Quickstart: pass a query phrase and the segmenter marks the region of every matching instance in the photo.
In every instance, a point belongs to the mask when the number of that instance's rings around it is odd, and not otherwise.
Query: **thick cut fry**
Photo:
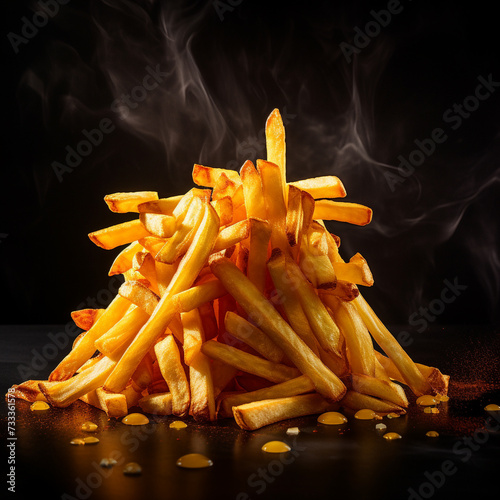
[[[159,393],[143,396],[138,402],[139,407],[146,413],[163,416],[172,415],[172,395],[169,391],[165,393]]]
[[[156,271],[156,262],[153,257],[149,252],[143,251],[145,252],[139,252],[134,256],[133,261],[133,267],[137,267],[137,271],[148,281],[148,287],[152,291],[157,295],[160,295]]]
[[[355,305],[358,312],[369,331],[376,342],[394,363],[404,379],[404,383],[408,385],[417,396],[427,394],[431,391],[431,387],[413,361],[387,329],[364,299],[361,294],[352,302]]]
[[[223,418],[227,418],[233,416],[232,408],[238,406],[256,401],[271,399],[275,399],[294,396],[314,391],[314,385],[310,379],[304,375],[284,382],[250,392],[246,392],[221,396],[218,415]]]
[[[302,238],[302,225],[303,221],[302,202],[302,197],[301,190],[294,186],[290,186],[288,192],[288,201],[286,219],[286,232],[288,241],[291,248],[294,259],[296,259],[299,251]]]
[[[373,377],[353,373],[351,377],[353,390],[359,393],[373,396],[392,403],[404,408],[408,407],[408,402],[404,390],[400,385]]]
[[[275,363],[281,363],[284,357],[284,353],[281,348],[272,342],[268,336],[264,334],[261,330],[237,314],[231,311],[227,311],[225,317],[224,323],[226,331],[238,339],[244,342],[264,357],[269,360]]]
[[[132,303],[139,307],[148,315],[152,314],[159,302],[160,298],[148,288],[141,283],[136,281],[125,281],[120,287],[118,292],[121,297],[125,298]]]
[[[247,276],[262,294],[265,294],[266,285],[267,267],[266,265],[268,253],[268,249],[271,233],[271,228],[267,221],[253,218],[250,218],[250,233],[249,250],[247,266]]]
[[[91,329],[92,327],[104,312],[104,309],[84,309],[80,310],[71,312],[71,317],[77,326],[83,330],[87,331]]]
[[[373,276],[366,260],[358,252],[350,259],[349,263],[341,262],[332,262],[332,265],[338,278],[355,284],[367,286],[372,286],[374,282]]]
[[[126,247],[118,254],[113,263],[108,273],[109,277],[118,274],[122,274],[127,270],[131,269],[132,265],[132,259],[135,254],[143,250],[143,246],[137,241],[134,241]]]
[[[346,342],[347,348],[347,357],[353,373],[358,374],[363,374],[371,377],[375,377],[375,354],[372,340],[368,331],[364,323],[352,302],[346,302],[339,300],[331,295],[325,295],[323,299],[326,305],[333,311],[336,322],[340,329]]]
[[[147,353],[140,362],[138,366],[134,372],[131,377],[131,384],[136,391],[141,393],[152,383],[153,377],[153,359],[150,353]]]
[[[211,263],[212,271],[219,279],[227,290],[237,301],[249,316],[252,321],[273,340],[275,344],[280,346],[291,361],[301,372],[312,380],[318,392],[330,400],[335,401],[341,398],[346,390],[344,385],[337,376],[332,373],[283,319],[273,306],[241,272],[233,263],[225,257],[214,259]]]
[[[355,203],[343,202],[338,202],[330,200],[316,200],[313,218],[316,219],[340,221],[362,226],[366,225],[371,222],[372,216],[372,209],[366,206]]]
[[[266,208],[267,220],[271,227],[271,242],[273,248],[279,248],[286,253],[290,253],[290,249],[286,232],[286,206],[282,186],[282,174],[279,167],[272,163],[261,160],[257,160],[257,167],[262,179],[263,192]]]
[[[286,257],[286,269],[290,279],[291,290],[297,294],[315,337],[323,349],[336,355],[341,357],[340,348],[340,330],[319,297],[315,292],[312,286],[307,280],[297,264],[292,260]],[[272,251],[276,259],[280,255]]]
[[[233,407],[233,414],[236,421],[240,428],[247,430],[255,430],[267,425],[283,420],[293,418],[322,413],[326,411],[336,411],[339,407],[338,403],[331,403],[318,394],[307,394],[281,398],[264,400]]]
[[[150,213],[168,215],[172,215],[175,209],[179,203],[183,196],[181,195],[166,198],[142,203],[138,205],[138,213]]]
[[[379,414],[384,415],[392,412],[400,414],[404,414],[406,413],[405,409],[391,402],[383,400],[364,394],[359,393],[350,389],[346,394],[340,403],[342,407],[345,407],[355,411],[363,409],[370,409]]]
[[[237,184],[241,182],[240,177],[236,171],[225,169],[209,167],[197,164],[193,165],[192,178],[196,185],[214,188],[216,185],[217,181],[221,174],[225,174],[230,180]]]
[[[359,290],[357,286],[353,283],[346,281],[337,279],[335,288],[326,288],[319,290],[319,294],[323,301],[325,295],[331,295],[339,298],[345,301],[350,301],[356,298],[359,294]]]
[[[234,224],[228,226],[221,230],[217,238],[213,248],[213,253],[219,252],[228,248],[238,243],[249,236],[250,227],[250,223],[249,219],[245,219]]]
[[[288,183],[288,187],[294,186],[309,193],[314,199],[327,198],[337,198],[346,196],[346,191],[340,179],[335,176],[322,176]]]
[[[178,310],[178,305],[173,299],[176,294],[190,287],[207,261],[218,233],[219,227],[219,219],[211,204],[206,203],[202,221],[187,252],[181,260],[175,274],[172,278],[159,303],[148,321],[137,335],[120,360],[105,384],[105,388],[118,393],[124,388],[140,361],[153,345],[159,336],[164,333],[166,328]]]
[[[149,318],[150,315],[141,308],[137,306],[133,306],[118,322],[99,338],[95,342],[95,346],[102,354],[109,355],[118,348],[124,345],[128,345],[146,322]]]
[[[244,203],[243,191],[242,189],[241,182],[235,182],[232,180],[224,172],[219,175],[215,184],[213,188],[212,195],[212,200],[216,200],[220,199],[224,197],[230,197],[233,203],[233,207],[236,208]]]
[[[278,109],[274,109],[267,119],[265,130],[266,140],[267,160],[272,163],[276,164],[279,168],[281,181],[280,186],[285,201],[287,196],[286,187],[286,150],[285,131],[280,113]]]
[[[211,203],[220,219],[220,226],[225,226],[231,223],[233,219],[233,204],[231,198],[227,196],[220,199],[212,201]]]
[[[184,416],[188,413],[190,402],[190,395],[189,384],[182,364],[178,347],[173,336],[169,335],[162,340],[156,343],[154,349],[162,375],[165,380],[172,395],[172,414],[179,416]]]
[[[146,229],[151,234],[160,238],[167,238],[171,237],[174,233],[176,226],[176,222],[174,217],[168,215],[148,213],[141,213],[139,217],[141,222]]]
[[[247,160],[241,168],[240,173],[241,178],[247,217],[265,220],[267,216],[266,213],[266,209],[261,178],[259,173],[251,161]]]
[[[105,196],[104,200],[112,212],[122,213],[133,212],[139,212],[138,207],[139,204],[155,200],[158,200],[158,193],[151,191],[143,191],[139,192],[116,193]]]
[[[231,346],[211,340],[204,343],[201,349],[204,354],[213,359],[217,359],[226,363],[240,370],[256,375],[272,382],[283,382],[301,375],[297,369],[282,364],[274,363],[270,361],[242,351]]]
[[[159,296],[162,297],[169,285],[171,280],[175,273],[177,268],[177,264],[166,264],[161,262],[155,261],[155,266],[156,276],[158,291]]]
[[[59,381],[68,379],[93,355],[96,350],[94,342],[120,320],[131,305],[130,301],[118,295],[117,295],[102,315],[77,345],[61,362],[50,375],[49,381],[59,380]]]
[[[217,278],[212,280],[192,287],[176,295],[179,312],[187,312],[197,308],[208,302],[222,297],[227,294],[227,293],[222,283]]]
[[[331,262],[327,254],[323,254],[308,242],[308,238],[304,235],[302,246],[301,244],[299,255],[299,264],[300,268],[309,281],[312,283],[315,288],[328,289],[336,287],[337,277]]]
[[[17,399],[22,399],[29,402],[42,401],[47,402],[46,398],[40,389],[39,384],[43,382],[47,386],[59,383],[56,381],[52,382],[41,380],[28,380],[20,384],[12,386],[13,391],[9,391],[9,394],[11,394]]]
[[[122,245],[126,245],[136,240],[150,235],[139,219],[137,219],[112,226],[93,232],[88,235],[92,242],[98,246],[105,249],[112,249]]]

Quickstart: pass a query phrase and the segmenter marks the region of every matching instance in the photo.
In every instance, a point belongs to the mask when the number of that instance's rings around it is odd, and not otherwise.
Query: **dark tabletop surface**
[[[240,430],[231,419],[204,426],[187,419],[187,429],[177,431],[167,427],[172,417],[152,417],[149,425],[133,427],[108,418],[103,412],[78,402],[66,409],[51,409],[45,412],[31,412],[27,402],[15,400],[15,439],[9,440],[6,403],[2,405],[1,435],[4,446],[3,462],[9,471],[8,459],[14,459],[15,494],[8,491],[9,485],[4,478],[1,498],[21,498],[74,499],[228,499],[306,498],[311,499],[410,499],[483,497],[500,489],[500,413],[486,413],[483,408],[488,403],[500,403],[500,330],[490,327],[433,327],[423,333],[415,333],[407,350],[415,361],[436,366],[452,376],[449,403],[441,403],[438,415],[426,414],[412,402],[408,415],[397,419],[383,419],[389,430],[403,435],[399,441],[386,441],[375,430],[376,421],[358,421],[351,418],[342,427],[318,425],[314,416],[286,421],[251,432]],[[29,378],[45,378],[68,350],[71,342],[64,346],[64,326],[0,326],[1,388],[5,394],[9,386]],[[193,452],[203,453],[213,460],[213,467],[186,471],[176,466],[177,457]],[[95,435],[101,440],[97,445],[71,446],[70,439],[81,436],[80,424],[89,419],[99,425]],[[293,450],[286,454],[266,454],[260,447],[269,440],[284,440]],[[133,461],[142,465],[142,476],[123,476],[123,465]],[[119,463],[112,469],[100,468],[99,463],[103,457],[114,457]],[[298,425],[301,431],[298,436],[286,436],[286,428]],[[425,437],[428,430],[438,430],[439,438]]]

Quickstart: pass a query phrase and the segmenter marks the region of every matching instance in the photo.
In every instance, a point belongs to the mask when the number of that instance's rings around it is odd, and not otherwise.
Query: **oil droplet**
[[[286,432],[287,435],[297,435],[301,432],[300,431],[298,427],[290,427],[292,428],[288,428]]]
[[[434,396],[430,395],[424,395],[417,398],[416,402],[418,405],[425,406],[430,406],[435,405],[439,402],[438,401]]]
[[[81,440],[83,440],[85,444],[95,444],[99,443],[99,439],[97,437],[91,436],[87,436],[89,437],[85,437]]]
[[[126,424],[127,425],[144,425],[149,423],[149,419],[144,415],[139,413],[132,413],[122,418],[122,423]]]
[[[90,421],[85,421],[81,426],[81,430],[87,432],[92,432],[96,431],[98,427],[97,424],[94,423]]]
[[[83,439],[79,438],[75,438],[70,441],[71,446],[72,445],[85,445],[85,441]]]
[[[397,433],[393,432],[389,432],[389,433],[384,434],[383,438],[390,441],[394,440],[401,439],[402,436]]]
[[[115,459],[109,458],[102,458],[99,465],[104,468],[110,468],[117,464],[117,462]]]
[[[361,409],[355,413],[355,417],[356,419],[365,420],[371,420],[375,418],[376,414],[373,410],[369,409]]]
[[[428,431],[426,434],[426,436],[435,438],[439,436],[439,433],[435,431]]]
[[[196,453],[192,453],[183,456],[178,459],[176,463],[178,467],[189,468],[204,468],[212,466],[213,464],[212,460],[203,455]]]
[[[387,427],[386,425],[382,423],[378,423],[377,425],[376,423],[375,429],[378,431],[384,431],[388,428]]]
[[[446,402],[450,399],[448,395],[441,395],[439,394],[434,397],[437,399],[441,402]]]
[[[138,463],[134,462],[130,462],[125,465],[123,470],[123,474],[126,475],[139,475],[142,473],[142,469],[140,465]]]
[[[49,409],[50,407],[46,402],[42,401],[36,401],[30,405],[31,412],[32,411],[41,411]]]
[[[287,444],[281,441],[271,441],[264,444],[261,449],[266,452],[271,453],[282,453],[290,451],[292,449]]]
[[[483,409],[486,411],[500,411],[500,406],[496,404],[489,404]]]
[[[338,412],[327,412],[320,415],[317,420],[320,423],[327,425],[341,425],[347,422],[347,418],[342,414]]]
[[[187,425],[185,422],[178,420],[177,420],[170,423],[169,428],[176,429],[182,429],[187,427]]]
[[[430,414],[436,414],[440,413],[439,409],[434,407],[426,407],[425,409],[424,407],[424,412]]]
[[[390,419],[399,418],[400,416],[399,414],[392,412],[388,414],[387,413],[387,417]]]

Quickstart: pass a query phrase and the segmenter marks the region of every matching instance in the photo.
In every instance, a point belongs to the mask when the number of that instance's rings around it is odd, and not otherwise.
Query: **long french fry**
[[[249,250],[247,266],[247,276],[250,280],[258,289],[263,294],[265,293],[266,285],[267,266],[266,265],[268,253],[268,249],[271,233],[271,228],[267,221],[254,218],[250,218],[250,233]]]
[[[130,221],[112,226],[93,232],[88,235],[92,242],[98,246],[105,249],[112,249],[122,245],[127,245],[139,239],[150,235],[139,219]]]
[[[346,197],[346,191],[340,179],[335,176],[322,176],[288,183],[289,190],[291,185],[307,192],[316,199],[325,198],[331,198]]]
[[[266,137],[267,160],[279,166],[281,182],[280,186],[285,200],[287,195],[286,188],[286,150],[285,131],[282,119],[278,109],[274,109],[266,121],[265,133]]]
[[[216,186],[217,181],[221,174],[225,174],[230,180],[236,183],[240,183],[240,177],[236,171],[225,169],[204,166],[202,165],[196,164],[193,166],[192,175],[193,181],[200,186],[212,187],[212,188]]]
[[[158,200],[158,193],[151,191],[142,191],[140,192],[114,193],[105,196],[104,200],[112,212],[120,213],[135,212],[139,212],[138,207],[141,203],[150,202],[148,201]]]
[[[141,398],[138,402],[139,407],[146,413],[165,416],[168,415],[172,415],[172,394],[169,392],[165,393],[159,393],[147,395]]]
[[[125,281],[120,287],[118,291],[119,295],[139,307],[149,316],[153,313],[158,304],[160,299],[156,294],[143,284],[137,281]]]
[[[250,222],[247,218],[234,224],[227,226],[221,230],[217,238],[213,248],[213,253],[219,252],[228,248],[238,243],[249,236],[250,226]]]
[[[168,215],[172,215],[175,209],[181,200],[183,196],[179,195],[167,198],[150,201],[139,204],[137,208],[139,213],[150,213]]]
[[[356,203],[342,202],[338,202],[330,200],[316,200],[313,218],[316,219],[340,221],[362,226],[366,225],[371,222],[372,216],[372,210],[368,207]]]
[[[237,301],[259,328],[271,338],[275,343],[281,347],[287,356],[301,372],[312,380],[318,392],[330,400],[335,401],[341,398],[345,392],[345,387],[338,377],[330,371],[283,319],[272,305],[247,278],[238,269],[231,261],[223,257],[218,257],[211,262],[211,270],[219,279],[227,290]]]
[[[352,385],[353,390],[359,393],[376,397],[395,404],[401,407],[406,408],[408,405],[408,401],[404,392],[401,386],[392,382],[388,382],[374,377],[353,373],[351,377]]]
[[[391,402],[383,400],[364,394],[359,393],[350,389],[340,402],[341,406],[357,411],[363,409],[370,409],[379,414],[385,415],[392,412],[400,414],[406,413],[405,409]]]
[[[162,238],[167,238],[171,237],[174,233],[176,228],[176,221],[174,217],[168,215],[148,213],[141,213],[139,217],[140,221],[150,234],[157,237]]]
[[[181,260],[175,274],[172,278],[159,303],[148,321],[139,332],[106,381],[105,388],[113,392],[119,392],[124,389],[128,381],[141,360],[153,345],[157,339],[165,330],[171,320],[178,310],[178,306],[173,297],[178,293],[190,287],[207,261],[218,233],[219,227],[219,219],[211,204],[206,203],[202,221],[187,252]]]
[[[128,270],[132,267],[132,259],[135,254],[143,250],[143,246],[137,241],[131,243],[120,252],[115,259],[108,273],[109,277],[117,274],[121,274]]]
[[[264,400],[233,407],[233,411],[234,417],[237,423],[242,429],[251,430],[255,430],[267,425],[286,419],[321,413],[327,411],[333,411],[339,408],[338,403],[332,403],[325,399],[320,394],[306,394],[284,398]]]
[[[265,220],[266,218],[266,210],[261,177],[259,173],[252,162],[248,160],[242,165],[240,172],[247,217]]]

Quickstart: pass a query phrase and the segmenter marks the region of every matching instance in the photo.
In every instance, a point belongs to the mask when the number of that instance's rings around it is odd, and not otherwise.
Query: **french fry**
[[[190,395],[189,384],[182,364],[178,347],[172,335],[167,335],[164,339],[156,343],[154,349],[162,375],[165,380],[172,395],[172,414],[179,416],[186,416],[189,410],[190,400]]]
[[[108,273],[109,277],[118,274],[122,274],[127,270],[131,269],[132,265],[132,259],[134,255],[138,252],[142,251],[144,247],[137,241],[131,243],[120,252],[115,259]]]
[[[238,339],[244,342],[251,347],[265,358],[275,363],[281,363],[284,357],[284,353],[281,348],[272,342],[261,330],[239,315],[231,311],[227,311],[225,316],[224,323],[226,331]]]
[[[288,189],[293,186],[309,193],[314,199],[327,198],[340,198],[346,196],[346,191],[340,179],[335,176],[322,176],[288,183]]]
[[[368,207],[356,203],[340,202],[322,199],[316,201],[314,210],[313,219],[332,220],[340,221],[362,226],[366,225],[371,222],[372,216],[372,210]]]
[[[265,130],[266,139],[267,161],[276,164],[279,168],[281,181],[280,185],[283,196],[286,202],[287,195],[286,186],[286,150],[285,131],[282,119],[278,109],[274,109],[267,119]]]
[[[148,202],[155,200],[158,200],[158,193],[151,191],[143,191],[139,192],[116,193],[104,196],[104,200],[112,212],[120,213],[139,212],[138,207],[141,203]]]
[[[43,382],[48,386],[52,385],[57,383],[57,381],[52,382],[40,380],[28,380],[18,385],[14,385],[11,387],[15,390],[10,392],[16,399],[22,399],[29,402],[42,401],[47,402],[46,398],[40,389],[39,384]]]
[[[88,234],[91,241],[103,249],[112,249],[122,245],[127,245],[139,239],[150,235],[139,219],[138,219],[111,226]]]
[[[269,387],[249,392],[245,392],[225,395],[221,395],[219,402],[218,416],[225,418],[233,416],[232,408],[238,406],[252,402],[270,399],[275,399],[294,396],[314,391],[314,385],[310,379],[304,375]]]
[[[331,403],[318,394],[307,394],[283,398],[258,401],[233,407],[233,415],[240,428],[247,430],[255,430],[267,425],[286,419],[300,417],[313,414],[318,414],[327,411],[336,411],[339,407],[338,403]]]
[[[278,345],[282,348],[286,355],[303,374],[309,376],[315,385],[317,391],[330,400],[335,401],[341,398],[346,390],[344,385],[321,361],[283,319],[271,304],[228,258],[221,257],[211,261],[211,270],[219,279],[227,290],[237,301],[249,316],[257,325],[265,333]]]
[[[158,286],[158,283],[156,271],[156,262],[153,257],[149,252],[144,251],[136,253],[133,259],[133,268],[136,268],[139,273],[148,281],[148,286],[154,293],[158,295],[160,294]]]
[[[141,222],[148,232],[154,236],[161,238],[167,238],[171,237],[174,233],[176,228],[176,221],[174,217],[168,215],[148,213],[141,213],[139,217]]]
[[[139,407],[146,413],[165,416],[168,415],[172,415],[172,395],[169,391],[165,393],[159,393],[143,396],[138,402]]]
[[[286,218],[286,230],[287,238],[294,258],[296,260],[302,239],[303,216],[302,207],[302,194],[301,190],[294,186],[290,186],[288,190],[288,200]]]
[[[343,280],[337,279],[336,284],[334,288],[326,288],[319,290],[319,294],[324,302],[324,296],[328,295],[332,295],[341,299],[345,301],[350,301],[356,298],[359,294],[359,290],[357,286],[353,283]]]
[[[178,306],[174,298],[176,294],[190,287],[207,261],[218,233],[219,227],[219,218],[211,205],[206,203],[202,221],[187,252],[182,258],[176,271],[156,308],[148,321],[134,339],[117,364],[105,383],[105,388],[114,392],[119,392],[124,389],[128,381],[141,360],[153,345],[157,339],[165,330],[171,320],[178,310]]]
[[[153,313],[159,302],[160,298],[153,292],[150,289],[139,282],[135,281],[125,281],[120,287],[118,292],[120,296],[126,299],[137,306],[138,306],[149,316]]]
[[[431,391],[431,387],[413,361],[404,350],[385,326],[360,294],[357,298],[352,301],[366,326],[374,339],[391,360],[392,360],[404,379],[404,383],[408,385],[417,396],[427,394]]]
[[[245,219],[234,224],[227,226],[221,230],[215,242],[213,249],[213,253],[219,252],[228,248],[238,243],[249,236],[250,224],[249,219]]]
[[[391,402],[383,400],[364,394],[359,393],[350,389],[340,402],[340,406],[356,411],[363,409],[370,409],[380,415],[385,415],[392,412],[400,414],[404,414],[406,413],[405,409]]]
[[[174,196],[167,198],[150,201],[142,203],[138,205],[138,213],[148,213],[168,215],[172,215],[175,209],[179,203],[183,196],[179,195],[180,196]]]
[[[267,221],[254,218],[250,218],[250,234],[248,260],[246,273],[248,278],[257,288],[263,294],[265,293],[266,285],[267,268],[266,263],[267,261],[268,249],[271,233],[271,228]]]
[[[209,167],[197,164],[194,164],[192,172],[192,176],[194,183],[200,186],[210,187],[212,188],[216,186],[217,181],[221,174],[227,175],[227,178],[237,184],[241,182],[240,177],[236,171],[225,169]]]
[[[382,399],[404,408],[408,407],[408,401],[403,389],[400,385],[365,375],[353,373],[351,377],[353,391]]]
[[[332,265],[338,278],[355,284],[367,286],[372,286],[374,282],[372,273],[365,259],[358,252],[350,259],[349,263],[341,262],[332,262]]]
[[[71,317],[77,326],[83,330],[86,331],[90,330],[97,320],[101,317],[105,310],[103,309],[91,309],[89,308],[71,312]]]
[[[213,201],[211,203],[220,219],[220,227],[225,226],[231,223],[233,219],[233,204],[231,199],[228,195],[224,197]]]
[[[301,375],[297,369],[281,364],[273,362],[245,352],[223,343],[211,340],[204,343],[201,348],[202,352],[209,357],[213,359],[217,359],[238,369],[261,377],[272,382],[282,382]]]
[[[73,350],[64,358],[49,376],[49,381],[60,381],[68,379],[95,353],[95,341],[117,323],[129,308],[132,303],[121,296],[117,295],[92,327]]]
[[[243,165],[241,168],[240,173],[247,217],[265,220],[266,218],[266,209],[261,178],[259,173],[252,162],[248,160]]]

